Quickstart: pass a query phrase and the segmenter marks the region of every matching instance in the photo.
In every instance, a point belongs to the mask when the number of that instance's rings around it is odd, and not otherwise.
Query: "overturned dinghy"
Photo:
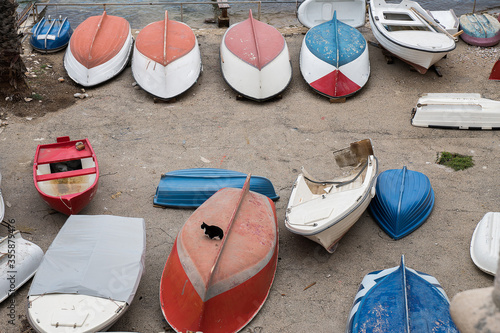
[[[190,27],[183,23],[168,19],[168,14],[166,10],[164,20],[152,23],[141,30],[136,39],[132,59],[132,71],[137,84],[147,92],[161,99],[171,99],[183,93],[195,84],[202,70],[201,55],[196,37]]]
[[[247,98],[258,101],[265,101],[277,96],[285,90],[292,78],[292,70],[288,48],[285,39],[277,29],[269,25],[254,19],[250,10],[248,20],[232,25],[224,34],[220,49],[220,56],[221,68],[224,79],[236,92]]]
[[[367,207],[375,194],[375,186],[378,167],[378,162],[373,152],[370,138],[352,143],[349,147],[334,152],[335,159],[340,169],[340,176],[332,180],[317,180],[313,178],[303,169],[294,184],[286,212],[285,225],[289,231],[306,237],[318,243],[331,253],[336,249],[336,245],[345,233],[355,224]]]
[[[313,27],[307,33],[302,44],[300,54],[300,69],[303,77],[310,87],[320,94],[330,98],[344,98],[357,92],[367,83],[370,73],[370,67],[367,43],[362,34],[354,28],[337,20],[335,12],[332,20]]]
[[[77,333],[105,331],[123,315],[132,302],[144,270],[145,245],[145,226],[143,218],[131,218],[108,215],[87,216],[83,215],[72,215],[68,219],[50,246],[35,276],[28,294],[28,318],[30,323],[37,332],[67,332]]]
[[[396,332],[415,333],[428,332],[459,333],[450,315],[448,297],[436,278],[432,276],[407,267],[404,263],[404,257],[402,257],[400,266],[369,273],[364,277],[357,293],[349,316],[346,333],[381,332]]]
[[[412,111],[413,115],[411,121],[412,125],[420,127],[429,127],[476,130],[481,129],[485,130],[500,129],[500,101],[496,101],[484,98],[479,94],[473,93],[428,93],[419,98],[416,107]]]
[[[274,203],[267,197],[249,190],[249,178],[242,189],[225,188],[217,192],[191,215],[178,234],[162,274],[160,289],[160,299],[163,315],[172,328],[177,332],[198,332],[211,333],[240,331],[258,312],[267,298],[275,275],[278,257],[278,228]]]
[[[43,53],[51,53],[59,51],[65,48],[68,44],[73,31],[67,18],[60,17],[55,19],[50,17],[47,18],[43,17],[32,29],[32,34],[30,41],[31,46],[36,50]]]
[[[470,248],[470,254],[473,261],[476,266],[483,271],[491,275],[495,276],[497,271],[500,247],[500,212],[487,212],[475,228],[471,241]]]
[[[104,11],[102,16],[93,16],[88,18],[76,28],[70,40],[64,59],[64,66],[70,78],[80,85],[88,87],[96,85],[106,81],[118,75],[125,67],[128,63],[132,48],[133,42],[130,25],[124,18],[108,15]]]
[[[214,194],[221,189],[227,187],[238,188],[242,188],[245,182],[247,175],[241,172],[229,170],[213,168],[195,168],[191,169],[187,169],[171,171],[162,175],[154,197],[154,204],[159,206],[185,208],[195,208],[200,206]],[[267,196],[272,200],[278,200],[279,196],[276,193],[273,185],[269,179],[259,176],[252,176],[250,180],[250,190]]]
[[[410,170],[409,171],[406,166],[401,169],[394,169],[383,171],[377,178],[376,195],[369,205],[373,217],[382,229],[391,237],[396,240],[404,237],[411,233],[424,223],[430,214],[434,204],[434,192],[427,176],[419,172]]]
[[[500,22],[496,18],[489,14],[485,13],[475,13],[471,14],[467,14],[460,16],[459,23],[460,21],[460,28],[464,31],[460,36],[464,42],[471,45],[483,47],[488,47],[496,45],[500,42]]]
[[[297,17],[300,23],[309,28],[331,20],[335,12],[337,13],[337,18],[338,20],[355,28],[361,27],[365,24],[366,6],[365,0],[307,0],[301,3],[297,11]]]

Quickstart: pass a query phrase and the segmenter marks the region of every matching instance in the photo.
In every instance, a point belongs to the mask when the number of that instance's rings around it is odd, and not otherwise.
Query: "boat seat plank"
[[[87,175],[96,173],[96,168],[94,167],[90,167],[92,168],[87,168],[83,169],[67,171],[42,175],[36,175],[36,180],[37,182],[53,180],[58,179],[74,177]]]
[[[90,149],[86,146],[84,150],[79,151],[75,149],[64,149],[57,153],[54,149],[48,148],[40,149],[37,162],[38,164],[42,164],[55,163],[86,158],[92,157],[93,155]]]

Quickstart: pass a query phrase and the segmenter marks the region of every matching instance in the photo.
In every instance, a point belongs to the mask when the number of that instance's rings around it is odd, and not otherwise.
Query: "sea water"
[[[52,5],[48,7],[47,15],[68,17],[73,29],[89,16],[102,14],[103,6],[82,6],[76,4],[82,4],[86,5],[108,3],[106,10],[109,15],[121,16],[128,20],[134,29],[141,29],[148,24],[163,19],[166,9],[170,19],[181,21],[196,29],[217,27],[213,22],[220,13],[214,0],[177,0],[173,1],[157,0],[146,1],[132,0],[50,0],[50,4],[61,4],[56,7]],[[293,26],[302,26],[297,19],[296,10],[302,1],[284,0],[266,0],[261,3],[260,10],[258,3],[247,3],[249,1],[227,0],[231,2],[228,12],[231,24],[239,22],[247,18],[249,10],[252,10],[254,17],[277,28]],[[472,12],[474,8],[474,0],[416,0],[425,10],[444,10],[453,9],[457,16]],[[479,11],[500,12],[500,0],[476,0],[475,11]],[[20,10],[31,0],[20,0]],[[182,9],[178,2],[195,2],[198,4],[183,4]],[[150,6],[149,3],[156,3]]]

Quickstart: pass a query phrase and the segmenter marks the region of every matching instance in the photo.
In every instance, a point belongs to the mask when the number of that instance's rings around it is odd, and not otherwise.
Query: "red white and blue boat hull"
[[[310,29],[303,40],[300,55],[300,70],[306,82],[318,93],[330,98],[341,98],[349,96],[360,90],[367,83],[370,73],[369,54],[366,40],[358,30],[337,20],[335,14],[332,20],[321,24]]]
[[[190,27],[183,23],[167,19],[169,18],[165,12],[165,19],[148,25],[137,35],[132,58],[132,73],[139,86],[149,93],[161,99],[171,99],[183,93],[195,84],[202,70],[201,54],[196,37]]]
[[[284,38],[278,30],[269,25],[254,19],[250,13],[250,17],[246,20],[229,27],[224,36],[220,48],[221,68],[224,79],[238,93],[250,99],[261,101],[273,98],[279,94],[289,85],[292,75],[292,70],[288,48]]]

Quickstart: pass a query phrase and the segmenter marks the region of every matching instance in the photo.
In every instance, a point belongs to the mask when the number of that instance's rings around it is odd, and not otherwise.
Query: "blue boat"
[[[32,35],[30,39],[30,43],[35,50],[45,53],[50,53],[59,51],[65,48],[68,44],[73,31],[67,18],[62,19],[61,17],[54,19],[49,16],[48,18],[43,17],[32,29]]]
[[[427,176],[419,172],[408,170],[406,166],[401,169],[386,170],[378,176],[376,187],[376,195],[371,202],[369,207],[373,217],[382,229],[391,237],[396,240],[406,236],[415,230],[426,221],[430,214],[434,205],[434,192]]]
[[[154,197],[154,204],[160,206],[182,208],[194,208],[198,207],[219,190],[226,187],[237,188],[243,188],[247,174],[240,172],[223,169],[213,168],[194,168],[173,171],[162,175]],[[277,200],[279,199],[270,180],[264,177],[256,176],[251,176],[250,185],[250,190],[267,196],[272,200]]]
[[[371,332],[400,332],[409,333],[414,332],[455,333],[459,332],[452,320],[449,310],[449,300],[445,292],[435,277],[406,267],[404,263],[404,256],[402,256],[400,266],[372,272],[366,275],[362,281],[352,307],[346,329],[346,333]]]

